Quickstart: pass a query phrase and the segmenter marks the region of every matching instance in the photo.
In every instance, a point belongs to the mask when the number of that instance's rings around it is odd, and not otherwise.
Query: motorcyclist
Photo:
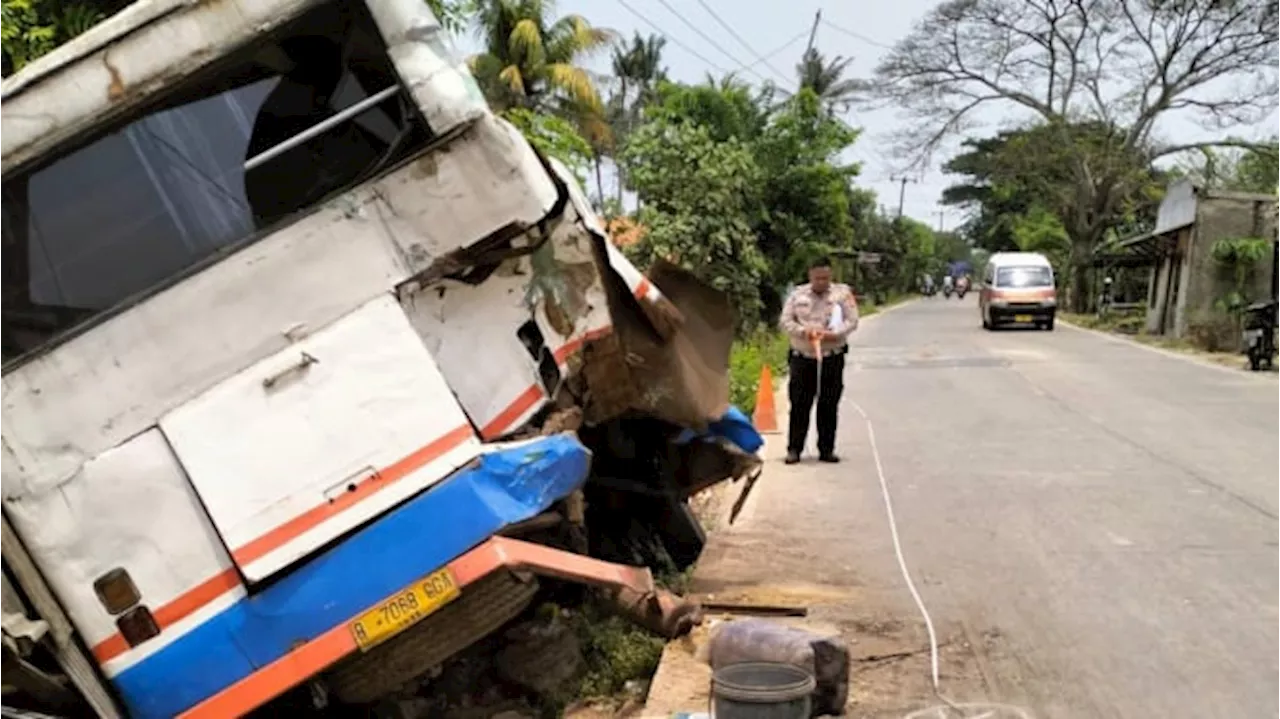
[[[943,292],[949,294],[953,290],[954,286],[954,277],[950,274],[946,274],[943,279]]]
[[[922,283],[924,294],[928,295],[932,295],[934,290],[934,280],[931,274],[926,273],[923,277]]]

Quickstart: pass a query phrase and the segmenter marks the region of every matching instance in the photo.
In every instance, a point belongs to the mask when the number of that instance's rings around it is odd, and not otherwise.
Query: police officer
[[[858,326],[857,302],[849,285],[832,282],[832,267],[829,259],[823,258],[812,263],[808,271],[809,282],[794,288],[786,299],[779,324],[790,340],[788,393],[791,406],[786,464],[798,463],[807,437],[810,412],[816,398],[819,461],[833,463],[840,461],[834,450],[839,403],[843,389],[843,374],[848,337]],[[822,355],[820,382],[818,375],[819,365],[815,349],[815,340]]]

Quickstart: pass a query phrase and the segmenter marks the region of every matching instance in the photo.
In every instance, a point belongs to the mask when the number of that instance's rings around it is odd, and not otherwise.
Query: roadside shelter
[[[1277,199],[1275,195],[1224,191],[1204,188],[1184,179],[1170,185],[1159,208],[1155,228],[1150,232],[1114,243],[1098,254],[1094,264],[1115,267],[1150,267],[1151,271],[1148,283],[1146,329],[1148,333],[1182,338],[1190,334],[1221,334],[1231,327],[1230,319],[1219,300],[1233,289],[1232,279],[1214,259],[1212,250],[1215,243],[1224,239],[1250,237],[1272,239],[1274,252],[1260,260],[1244,293],[1252,302],[1276,297],[1276,277]]]

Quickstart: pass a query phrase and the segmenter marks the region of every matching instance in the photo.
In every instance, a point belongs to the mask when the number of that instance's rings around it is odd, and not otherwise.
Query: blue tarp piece
[[[737,406],[730,406],[727,412],[717,421],[710,423],[707,433],[701,434],[686,429],[676,440],[676,444],[684,444],[701,437],[720,437],[727,440],[747,453],[755,453],[763,445],[764,439],[755,428],[748,417]]]

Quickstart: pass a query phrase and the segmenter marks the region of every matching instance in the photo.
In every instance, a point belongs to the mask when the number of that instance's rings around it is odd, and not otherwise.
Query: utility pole
[[[903,216],[905,199],[905,187],[907,183],[914,183],[918,181],[907,176],[897,177],[892,177],[891,175],[890,181],[900,183],[900,195],[897,215],[900,220]]]
[[[938,220],[938,228],[937,232],[940,233],[944,232],[944,226],[945,210],[940,210],[937,212]]]
[[[821,18],[821,8],[815,14],[815,18],[808,41],[808,45],[805,52],[805,56],[807,56],[809,52],[814,46],[817,31]]]

